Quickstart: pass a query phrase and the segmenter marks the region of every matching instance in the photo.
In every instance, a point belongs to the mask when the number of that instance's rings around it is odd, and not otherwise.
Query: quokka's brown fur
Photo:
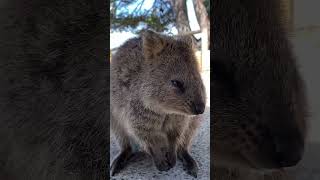
[[[189,151],[192,139],[199,125],[199,115],[204,112],[206,99],[205,90],[193,51],[191,38],[184,36],[174,38],[147,30],[140,37],[134,38],[129,40],[120,47],[112,58],[111,67],[111,129],[122,150],[114,160],[111,166],[111,174],[113,175],[121,170],[125,165],[130,156],[134,153],[132,145],[138,144],[144,151],[151,155],[158,170],[163,171],[168,170],[174,166],[176,162],[176,157],[180,158],[188,173],[194,176],[197,176],[198,167],[196,161],[190,156]]]

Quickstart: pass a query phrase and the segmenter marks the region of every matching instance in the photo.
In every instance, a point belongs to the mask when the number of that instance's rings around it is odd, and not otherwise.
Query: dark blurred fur
[[[212,79],[211,86],[213,118],[213,155],[215,167],[232,167],[262,171],[295,165],[302,157],[306,132],[306,120],[307,106],[304,90],[304,85],[295,61],[283,24],[284,22],[280,15],[280,2],[275,0],[213,0],[213,57],[211,57],[212,68]]]
[[[109,75],[107,55],[107,28],[106,19],[107,9],[105,1],[97,0],[86,1],[78,0],[71,1],[13,0],[6,0],[1,2],[0,21],[0,168],[0,174],[11,180],[30,179],[34,180],[67,179],[105,179],[108,175],[107,165],[108,159],[109,127],[109,103]]]

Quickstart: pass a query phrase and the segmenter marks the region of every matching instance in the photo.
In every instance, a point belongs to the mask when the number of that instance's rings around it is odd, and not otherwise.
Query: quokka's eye
[[[181,90],[182,92],[184,89],[184,87],[182,82],[177,80],[171,80],[171,84],[175,87]]]

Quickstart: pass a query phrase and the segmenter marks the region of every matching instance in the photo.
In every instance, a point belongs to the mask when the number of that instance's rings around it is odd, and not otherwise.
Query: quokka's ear
[[[146,30],[142,32],[143,49],[144,55],[147,59],[154,58],[152,57],[158,56],[158,54],[162,51],[166,44],[163,35],[160,34],[150,30]]]

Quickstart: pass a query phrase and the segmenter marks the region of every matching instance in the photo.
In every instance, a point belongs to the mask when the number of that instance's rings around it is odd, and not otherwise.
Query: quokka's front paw
[[[129,159],[132,157],[133,153],[131,149],[132,148],[128,148],[126,149],[121,151],[113,161],[111,165],[111,176],[113,176],[121,171],[127,164]]]
[[[160,171],[167,171],[173,167],[175,166],[177,157],[176,154],[177,153],[173,150],[169,150],[169,148],[161,148],[155,149],[157,148],[152,148],[150,152],[151,155],[155,164],[157,169]]]
[[[185,150],[184,152],[183,150],[178,152],[178,158],[182,161],[184,170],[190,175],[196,178],[198,173],[198,166],[196,162],[189,153],[189,152]]]

